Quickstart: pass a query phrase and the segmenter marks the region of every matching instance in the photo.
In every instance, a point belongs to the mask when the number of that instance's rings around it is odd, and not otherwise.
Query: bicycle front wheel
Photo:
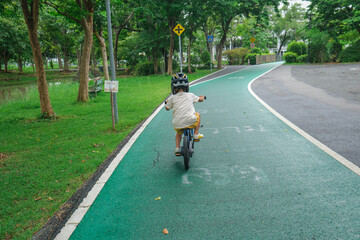
[[[184,161],[185,169],[187,170],[189,169],[190,157],[190,152],[188,138],[189,137],[185,136],[183,138],[183,151]]]

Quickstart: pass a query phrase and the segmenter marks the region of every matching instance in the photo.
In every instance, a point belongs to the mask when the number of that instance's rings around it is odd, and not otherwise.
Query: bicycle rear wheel
[[[184,135],[183,140],[183,151],[184,161],[185,169],[187,170],[189,169],[190,159],[190,151],[189,147],[188,136]]]

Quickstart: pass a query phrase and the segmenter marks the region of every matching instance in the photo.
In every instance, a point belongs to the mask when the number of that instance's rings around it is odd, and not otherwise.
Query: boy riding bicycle
[[[175,139],[176,146],[175,151],[175,155],[180,156],[181,154],[180,144],[183,132],[187,128],[194,129],[194,140],[198,140],[203,138],[203,134],[199,134],[200,120],[200,115],[197,111],[196,113],[193,103],[198,102],[203,102],[206,96],[197,96],[192,93],[189,93],[189,82],[186,74],[178,73],[172,77],[171,87],[173,95],[166,101],[165,109],[168,111],[173,108],[173,121],[174,128],[177,133]]]

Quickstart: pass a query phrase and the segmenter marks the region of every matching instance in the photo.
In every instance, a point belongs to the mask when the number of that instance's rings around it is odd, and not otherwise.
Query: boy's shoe
[[[194,141],[197,142],[199,142],[202,137],[203,139],[204,135],[199,133],[200,134],[194,134],[193,138],[194,136]]]
[[[179,148],[175,148],[175,155],[177,156],[181,156],[181,149]]]

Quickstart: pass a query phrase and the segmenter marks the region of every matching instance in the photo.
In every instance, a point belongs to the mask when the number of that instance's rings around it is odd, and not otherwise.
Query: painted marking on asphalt
[[[285,123],[304,137],[322,150],[335,159],[355,173],[360,176],[360,168],[344,157],[334,151],[313,137],[287,119],[279,113],[272,108],[258,96],[254,93],[251,87],[251,86],[253,82],[269,72],[282,65],[279,65],[259,76],[253,79],[248,85],[248,89],[251,94],[263,105],[271,112],[277,117]]]
[[[240,127],[234,126],[231,126],[227,127],[223,127],[219,129],[220,128],[206,128],[208,127],[201,128],[206,132],[208,130],[212,130],[211,134],[218,134],[224,131],[219,131],[221,130],[228,129],[232,129],[233,131],[234,132],[241,133]],[[244,132],[252,132],[256,131],[261,132],[266,132],[266,130],[262,125],[258,125],[258,129],[257,127],[256,129],[251,126],[245,126],[241,127],[246,131]]]
[[[241,132],[239,128],[237,127],[223,127],[223,129],[235,129],[236,131],[236,132],[240,133]]]

